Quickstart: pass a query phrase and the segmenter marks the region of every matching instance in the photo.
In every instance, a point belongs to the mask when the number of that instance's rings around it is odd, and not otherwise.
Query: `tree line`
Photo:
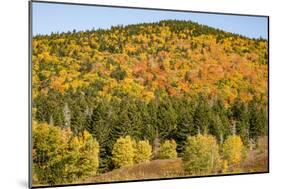
[[[211,101],[202,95],[195,99],[167,97],[165,99],[152,101],[148,103],[145,101],[126,96],[114,100],[98,99],[92,98],[88,99],[84,96],[78,95],[69,99],[58,95],[50,96],[42,96],[34,101],[35,113],[34,117],[40,122],[46,122],[52,125],[63,128],[70,128],[74,134],[78,135],[86,130],[99,142],[100,148],[100,154],[99,171],[104,172],[112,170],[114,166],[112,159],[112,151],[115,141],[120,137],[129,135],[137,140],[147,140],[153,146],[153,150],[157,150],[161,141],[174,139],[177,144],[177,152],[180,156],[183,152],[187,136],[193,136],[199,134],[212,134],[221,145],[228,136],[235,134],[241,137],[243,143],[247,145],[251,140],[255,140],[260,136],[267,135],[268,121],[268,117],[267,106],[261,104],[259,100],[255,99],[248,103],[241,102],[238,97],[231,106],[227,107],[224,105],[223,101],[218,98]]]
[[[219,145],[215,136],[205,134],[205,135],[198,134],[193,136],[187,136],[182,154],[178,156],[177,147],[177,143],[173,139],[163,141],[159,147],[159,150],[153,154],[151,145],[148,140],[136,140],[128,135],[118,138],[115,142],[112,149],[112,155],[111,159],[115,168],[121,168],[130,166],[141,163],[147,163],[153,159],[175,159],[181,156],[183,163],[185,174],[192,175],[205,175],[231,172],[237,168],[242,160],[245,148],[239,135],[231,135],[225,140],[223,144]],[[77,182],[87,178],[101,174],[98,169],[99,163],[102,159],[100,155],[100,146],[96,139],[87,131],[76,135],[68,128],[61,128],[44,123],[38,123],[34,122],[33,133],[33,181],[42,184],[49,184],[51,185]]]

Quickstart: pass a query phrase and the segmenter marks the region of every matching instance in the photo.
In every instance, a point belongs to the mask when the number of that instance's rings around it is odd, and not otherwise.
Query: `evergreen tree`
[[[207,134],[210,122],[210,109],[209,105],[203,96],[201,95],[198,100],[198,103],[195,109],[193,120],[194,124],[194,128],[195,126],[197,129],[197,134]]]
[[[195,135],[197,133],[197,129],[194,127],[193,120],[193,106],[186,100],[176,100],[172,103],[175,104],[177,103],[176,113],[177,111],[177,129],[173,136],[177,143],[177,150],[179,154],[182,154],[184,151],[184,149],[186,141],[186,137],[189,136]]]
[[[259,136],[263,136],[267,134],[268,122],[267,113],[266,108],[263,108],[260,104],[262,103],[255,99],[250,103],[249,108],[249,134],[251,138],[257,139]]]
[[[235,121],[236,131],[234,134],[240,135],[244,143],[246,144],[248,143],[250,138],[249,133],[250,126],[249,121],[249,113],[247,105],[244,103],[238,98],[237,98],[232,107],[232,116]]]
[[[157,113],[157,118],[158,120],[157,127],[159,134],[160,139],[167,139],[172,133],[176,131],[177,127],[177,114],[169,98],[167,98],[165,99],[159,103]]]

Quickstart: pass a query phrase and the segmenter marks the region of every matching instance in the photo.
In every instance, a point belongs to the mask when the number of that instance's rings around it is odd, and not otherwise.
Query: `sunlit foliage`
[[[226,140],[223,145],[222,151],[223,155],[223,157],[227,162],[228,164],[232,166],[239,165],[242,159],[242,154],[244,146],[243,145],[241,138],[238,136],[232,135],[234,136],[229,136]]]
[[[80,178],[84,178],[88,176],[92,176],[96,175],[98,167],[99,161],[99,145],[97,141],[85,130],[81,136],[74,136],[70,129],[70,128],[61,129],[61,128],[43,123],[39,124],[33,121],[33,155],[32,153],[33,159],[34,175],[40,183],[53,185],[56,184],[70,183]]]
[[[172,159],[177,158],[177,154],[176,147],[177,145],[175,141],[173,140],[167,140],[163,142],[160,147],[159,152],[159,156],[158,154],[159,159]]]
[[[147,140],[145,141],[141,141],[137,142],[136,147],[135,155],[134,160],[136,163],[149,162],[151,158],[152,154],[152,148],[148,141]]]
[[[119,168],[120,167],[132,166],[134,163],[135,149],[133,144],[134,142],[129,135],[125,137],[122,137],[118,139],[114,145],[112,153],[112,159],[115,166],[115,167]]]
[[[186,172],[193,175],[198,175],[214,173],[218,171],[220,167],[221,162],[219,154],[219,147],[216,140],[213,136],[209,135],[204,135],[198,134],[200,135],[189,137],[188,136],[187,141],[183,158],[184,167]]]

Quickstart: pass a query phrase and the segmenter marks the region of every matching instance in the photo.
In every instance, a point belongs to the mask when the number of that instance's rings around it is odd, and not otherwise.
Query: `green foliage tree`
[[[172,133],[176,131],[177,127],[177,115],[175,110],[170,99],[169,98],[165,98],[158,106],[157,115],[158,122],[157,127],[159,133],[160,139],[164,139],[169,137]]]
[[[268,129],[267,131],[268,125],[268,116],[267,107],[262,107],[260,104],[262,103],[256,99],[255,99],[250,103],[249,108],[249,133],[250,137],[255,139],[256,141],[258,138],[258,137],[267,135]]]
[[[225,106],[222,99],[221,98],[217,98],[213,103],[211,115],[211,119],[210,123],[209,134],[214,135],[219,143],[222,144],[227,137],[228,136],[232,133],[231,132],[229,125],[230,125],[229,115],[230,114],[228,109]]]
[[[177,154],[176,147],[177,145],[175,141],[173,140],[165,140],[164,143],[161,144],[159,151],[158,158],[163,159],[172,159],[177,158]]]
[[[112,130],[112,125],[114,125],[117,117],[116,112],[113,106],[106,101],[104,100],[102,101],[97,103],[96,107],[91,110],[89,110],[89,113],[86,119],[86,123],[85,126],[90,133],[99,141],[100,147],[100,151],[99,172],[103,172],[108,171],[110,170],[112,166],[111,157],[111,153],[113,146],[115,138],[110,136],[110,134]]]
[[[198,105],[196,106],[194,115],[193,119],[194,125],[197,129],[197,134],[207,134],[208,132],[210,121],[210,107],[208,103],[203,95],[200,95],[198,99]]]
[[[114,79],[121,81],[119,80],[124,80],[127,74],[125,73],[127,72],[123,70],[119,67],[121,66],[117,67],[117,69],[113,71],[110,75],[112,78],[116,78]]]
[[[200,135],[192,136],[188,137],[183,158],[183,163],[185,171],[189,174],[194,175],[201,175],[205,174],[216,173],[220,167],[221,162],[220,161],[219,151],[219,147],[214,137],[210,135],[204,135],[198,134]]]
[[[244,103],[240,100],[242,99],[237,98],[234,103],[231,110],[232,112],[232,116],[235,121],[236,131],[236,133],[232,133],[241,136],[242,141],[246,144],[249,142],[250,136],[250,122],[249,117],[250,119],[250,113],[247,104]],[[256,111],[255,109],[254,111]]]
[[[224,139],[224,127],[221,119],[219,115],[212,114],[210,126],[209,130],[211,131],[209,133],[215,136],[218,141],[219,141],[221,145],[222,144]]]
[[[181,156],[184,151],[186,141],[186,137],[190,135],[195,135],[197,132],[197,128],[194,127],[193,118],[194,109],[193,105],[187,100],[185,99],[179,100],[177,99],[173,101],[173,104],[176,106],[175,109],[177,113],[177,128],[175,134],[174,132],[172,137],[176,140],[177,146],[177,151]]]

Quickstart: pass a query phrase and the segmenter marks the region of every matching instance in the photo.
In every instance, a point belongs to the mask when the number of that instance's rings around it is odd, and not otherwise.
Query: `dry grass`
[[[181,158],[176,158],[178,159],[153,160],[147,163],[143,163],[134,165],[129,167],[120,168],[94,177],[90,177],[86,179],[82,180],[77,180],[72,183],[93,183],[121,181],[138,180],[150,179],[171,178],[179,177],[198,176],[205,176],[203,175],[189,175],[184,172],[183,166]],[[259,139],[253,150],[248,149],[245,155],[245,158],[238,167],[229,168],[229,171],[222,174],[252,173],[257,172],[268,172],[268,149],[267,138],[264,137]],[[219,172],[218,175],[223,173]]]
[[[241,168],[243,171],[244,172],[267,172],[268,170],[268,142],[267,137],[260,137],[257,142],[257,145],[255,150],[252,150],[248,151],[246,159],[242,162],[241,167]]]
[[[175,159],[165,160],[154,160],[150,162],[146,163],[138,164],[130,167],[126,167],[114,170],[110,172],[81,181],[83,183],[109,182],[116,181],[125,181],[134,180],[153,179],[166,178],[196,176],[194,175],[188,175],[184,173],[182,162],[183,161],[179,158]],[[268,172],[268,160],[267,145],[263,144],[259,144],[260,147],[253,150],[247,152],[246,157],[241,163],[239,167],[233,169],[226,174],[248,173],[259,172]]]
[[[250,151],[248,154],[248,156],[245,161],[243,161],[241,165],[241,170],[242,168],[243,172],[267,172],[268,170],[268,155],[266,151],[261,153],[255,150],[254,151]]]
[[[84,182],[105,182],[125,180],[133,180],[152,179],[163,178],[174,177],[183,176],[184,174],[182,163],[181,159],[177,158],[179,159],[165,160],[154,160],[150,162],[146,163],[138,164],[130,167],[126,167],[114,170],[110,172],[95,177],[89,178],[83,181]]]

